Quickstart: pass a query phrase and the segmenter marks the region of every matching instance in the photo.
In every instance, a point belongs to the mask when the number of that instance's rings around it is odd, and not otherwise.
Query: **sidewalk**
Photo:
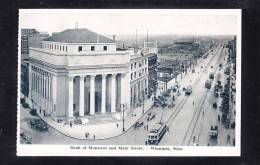
[[[69,137],[76,139],[82,139],[97,140],[106,139],[122,135],[123,134],[128,131],[131,127],[137,120],[143,116],[142,109],[144,107],[139,107],[135,109],[134,109],[132,113],[136,115],[130,115],[132,114],[126,112],[125,115],[125,132],[123,132],[123,121],[122,119],[118,120],[115,119],[113,120],[102,122],[102,116],[98,116],[95,118],[100,118],[101,123],[95,122],[97,123],[93,122],[92,123],[88,125],[76,124],[73,123],[71,127],[69,124],[64,125],[66,124],[62,123],[58,123],[48,116],[44,116],[40,113],[39,115],[48,125],[62,134]],[[153,101],[151,99],[147,99],[146,101],[145,99],[144,109],[144,113],[145,113],[150,110],[151,106],[153,105]],[[112,113],[109,117],[109,115],[105,116],[106,117],[114,118],[113,117]],[[88,137],[86,137],[86,133],[89,133]],[[91,120],[95,120],[94,116]],[[116,114],[121,114],[121,112],[120,112]]]

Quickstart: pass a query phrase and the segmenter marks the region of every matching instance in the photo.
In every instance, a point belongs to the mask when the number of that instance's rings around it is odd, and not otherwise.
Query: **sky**
[[[71,28],[75,28],[76,21],[78,24],[78,28],[86,28],[101,34],[106,34],[125,35],[123,34],[131,35],[135,34],[137,29],[138,34],[145,35],[149,30],[149,35],[156,34],[172,34],[205,35],[233,35],[237,34],[241,27],[240,25],[241,21],[240,10],[91,10],[89,9],[81,10],[33,9],[19,9],[19,28],[34,28],[40,31],[48,32],[50,34],[53,32],[59,32]]]

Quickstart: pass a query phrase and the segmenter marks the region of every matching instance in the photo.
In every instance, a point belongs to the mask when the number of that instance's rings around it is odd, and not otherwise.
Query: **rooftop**
[[[98,34],[94,32],[87,29],[68,29],[58,33],[54,33],[52,36],[45,39],[42,41],[64,42],[62,43],[115,43],[113,40],[106,37]]]

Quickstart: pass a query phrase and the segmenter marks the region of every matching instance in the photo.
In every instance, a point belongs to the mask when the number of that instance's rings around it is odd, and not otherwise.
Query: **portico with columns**
[[[67,82],[68,80],[67,101],[68,107],[66,112],[66,116],[70,118],[76,117],[93,116],[91,115],[114,113],[121,112],[120,104],[126,104],[126,87],[125,83],[126,83],[127,72],[118,73],[95,74],[77,75],[72,75],[68,74]]]

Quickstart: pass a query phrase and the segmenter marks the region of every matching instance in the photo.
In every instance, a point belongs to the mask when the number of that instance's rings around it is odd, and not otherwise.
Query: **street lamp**
[[[123,126],[122,131],[124,132],[125,131],[124,122],[125,118],[124,120],[124,112],[127,107],[127,105],[125,104],[120,104],[121,110],[122,108],[123,116]]]
[[[142,98],[142,106],[143,104],[142,112],[144,115],[144,92],[141,93],[143,93]]]

